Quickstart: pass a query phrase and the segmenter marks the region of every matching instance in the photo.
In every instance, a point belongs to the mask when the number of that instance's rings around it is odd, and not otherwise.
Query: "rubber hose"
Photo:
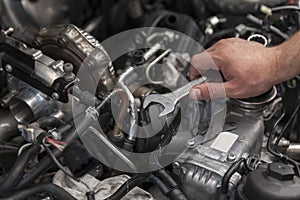
[[[30,160],[39,153],[40,149],[40,146],[38,145],[34,145],[24,150],[21,154],[16,160],[12,167],[4,179],[0,183],[0,194],[1,196],[8,193],[12,188],[16,182],[17,181],[18,181],[23,174],[24,173],[24,169]]]
[[[241,157],[243,158],[241,158],[231,165],[231,166],[224,175],[223,180],[222,178],[222,183],[221,190],[222,194],[227,194],[228,192],[228,188],[230,179],[234,173],[238,170],[241,164],[241,163],[245,161],[245,158]]]
[[[136,175],[127,180],[114,194],[104,200],[118,200],[125,196],[127,193],[135,187],[140,185],[146,182],[147,182],[148,175]]]
[[[168,185],[172,188],[177,188],[178,186],[178,185],[173,178],[169,175],[165,169],[162,169],[158,170],[158,176],[163,179],[163,180],[167,182]]]
[[[63,125],[64,124],[66,123],[64,121],[53,116],[46,116],[48,117],[43,117],[37,120],[36,122],[39,126],[42,129],[46,129],[47,127],[51,127],[51,128]]]

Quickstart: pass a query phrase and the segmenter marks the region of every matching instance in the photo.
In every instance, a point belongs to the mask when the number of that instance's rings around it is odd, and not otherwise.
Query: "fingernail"
[[[201,99],[201,93],[200,89],[196,88],[195,88],[191,89],[191,90],[189,95],[191,99],[196,100]]]

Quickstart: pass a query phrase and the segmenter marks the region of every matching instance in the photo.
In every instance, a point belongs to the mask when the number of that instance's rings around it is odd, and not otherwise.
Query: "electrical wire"
[[[280,135],[277,138],[275,142],[275,147],[279,147],[278,146],[278,145],[281,139],[284,135],[285,134],[287,129],[295,117],[297,113],[298,112],[300,107],[300,103],[297,103],[297,105],[291,116],[284,127],[281,131]],[[277,148],[274,150],[277,150],[278,153],[278,149]]]
[[[33,144],[31,143],[27,143],[25,144],[19,148],[18,155],[19,157],[23,151],[27,148]]]
[[[65,169],[53,154],[49,147],[48,146],[45,142],[45,140],[43,140],[43,146],[50,157],[59,169],[66,175],[77,182],[79,182],[83,184],[88,190],[89,192],[93,192],[87,184],[70,173]]]
[[[300,167],[299,169],[300,163],[290,158],[286,155],[276,151],[275,145],[274,147],[275,149],[272,149],[272,140],[275,135],[277,127],[281,121],[282,121],[285,116],[285,112],[284,111],[275,123],[272,129],[268,139],[267,142],[267,150],[273,155],[279,158],[285,162],[290,162],[295,168],[296,175],[299,176],[300,174]],[[285,131],[283,127],[283,129],[280,135],[283,135]],[[292,120],[291,117],[287,123],[291,123]],[[299,105],[299,102],[297,106],[296,109]],[[297,111],[299,109],[298,107]],[[293,114],[292,115],[293,117]]]
[[[233,175],[238,170],[241,165],[245,160],[244,156],[243,158],[242,156],[240,159],[233,163],[224,175],[222,180],[221,191],[223,194],[227,194],[228,192],[229,183],[230,179]]]
[[[59,151],[63,151],[63,148],[64,150],[66,144],[68,143],[61,141],[59,141],[55,140],[48,136],[44,138],[46,139],[45,140],[50,144],[57,148]]]
[[[300,11],[300,8],[297,6],[281,6],[277,7],[271,8],[272,12],[283,11],[287,10],[296,11]]]

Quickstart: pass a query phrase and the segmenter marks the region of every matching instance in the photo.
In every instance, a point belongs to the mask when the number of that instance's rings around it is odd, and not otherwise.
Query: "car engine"
[[[76,1],[64,0],[0,0],[0,7],[0,179],[0,200],[54,200],[95,199],[118,200],[164,199],[185,200],[300,200],[300,100],[300,80],[298,76],[288,81],[278,84],[262,95],[245,99],[234,99],[226,97],[225,88],[222,97],[204,101],[192,101],[182,90],[198,82],[223,82],[224,76],[217,70],[206,71],[196,80],[189,80],[189,71],[192,57],[224,39],[234,37],[260,43],[266,47],[279,45],[294,35],[300,28],[300,2],[291,0],[210,0],[192,0],[188,1],[174,0],[80,0]],[[205,64],[215,65],[211,58]]]

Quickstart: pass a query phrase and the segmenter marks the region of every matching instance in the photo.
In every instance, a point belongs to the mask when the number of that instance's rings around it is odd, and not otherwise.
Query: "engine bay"
[[[57,199],[70,200],[78,199],[135,200],[147,199],[202,200],[295,200],[300,199],[300,127],[299,76],[276,85],[260,96],[243,99],[227,98],[224,87],[221,97],[208,100],[194,101],[189,98],[187,88],[202,82],[224,82],[224,77],[217,69],[203,72],[198,80],[189,80],[189,70],[193,56],[206,50],[220,40],[233,37],[260,43],[266,47],[276,46],[291,38],[300,28],[299,2],[283,0],[222,0],[193,0],[189,1],[173,0],[80,0],[75,2],[68,0],[0,0],[0,7],[0,154],[0,200],[53,200]],[[210,57],[205,64],[216,66]]]

